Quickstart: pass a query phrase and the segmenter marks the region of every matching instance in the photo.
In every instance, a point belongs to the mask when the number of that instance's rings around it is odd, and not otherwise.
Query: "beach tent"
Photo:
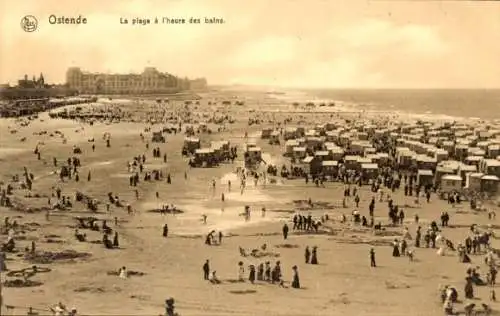
[[[480,192],[481,190],[481,178],[485,175],[482,173],[475,172],[473,173],[469,173],[467,174],[466,187],[469,191],[476,192]]]
[[[285,151],[286,155],[293,155],[293,151],[294,147],[299,147],[299,143],[295,140],[294,140],[290,139],[292,140],[287,140],[285,143]]]
[[[434,175],[432,170],[418,170],[417,173],[417,183],[420,187],[421,186],[433,185]]]
[[[306,152],[306,148],[304,147],[294,147],[293,150],[293,158],[298,159],[303,159],[305,158],[307,153]]]
[[[499,188],[500,178],[494,175],[484,175],[481,179],[481,191],[484,192],[493,193],[497,193]]]
[[[273,130],[272,128],[266,128],[261,131],[261,138],[264,139],[270,138],[270,136]]]
[[[338,161],[328,160],[324,161],[322,161],[322,172],[327,176],[336,177],[338,173]]]
[[[500,161],[498,161],[494,159],[483,159],[479,164],[479,170],[484,173],[486,174],[499,176],[500,178]]]
[[[361,166],[361,171],[362,177],[364,184],[369,183],[370,180],[375,180],[377,177],[379,173],[379,168],[377,164],[373,163],[362,163]]]
[[[314,154],[314,156],[318,158],[321,161],[325,161],[333,159],[328,151],[316,151]]]
[[[440,191],[443,193],[457,192],[461,191],[462,187],[462,177],[458,175],[445,175],[441,178],[441,182]]]
[[[465,164],[469,165],[473,165],[478,166],[480,161],[484,158],[480,156],[469,156],[465,158]]]

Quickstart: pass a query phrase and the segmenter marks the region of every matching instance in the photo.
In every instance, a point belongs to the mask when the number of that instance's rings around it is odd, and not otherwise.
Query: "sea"
[[[493,120],[500,119],[500,89],[434,89],[430,90],[418,89],[393,90],[385,89],[368,90],[348,89],[317,89],[315,90],[300,90],[304,93],[317,99],[332,100],[340,101],[367,111],[373,111],[423,114],[431,116],[437,115],[442,116],[462,118],[473,118],[485,120]]]

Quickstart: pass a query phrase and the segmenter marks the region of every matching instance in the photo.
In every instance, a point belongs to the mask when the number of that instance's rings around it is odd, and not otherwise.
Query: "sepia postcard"
[[[500,220],[495,219],[500,207],[500,1],[364,0],[72,0],[0,0],[0,315],[301,316],[367,316],[500,315],[496,281],[500,258]]]

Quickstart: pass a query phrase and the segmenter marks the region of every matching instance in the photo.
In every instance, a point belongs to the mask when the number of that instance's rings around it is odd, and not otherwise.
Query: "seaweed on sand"
[[[65,250],[60,252],[56,252],[44,251],[32,253],[27,253],[24,255],[24,259],[33,263],[42,264],[46,264],[51,263],[55,261],[62,260],[69,260],[81,258],[87,258],[92,255],[89,253],[85,253],[79,252],[72,250]]]

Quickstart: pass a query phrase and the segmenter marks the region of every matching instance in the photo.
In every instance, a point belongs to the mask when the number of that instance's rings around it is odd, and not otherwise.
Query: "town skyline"
[[[304,13],[304,1],[276,1],[271,4],[259,0],[246,5],[244,10],[236,3],[224,0],[202,2],[194,0],[178,1],[108,1],[105,6],[94,0],[69,4],[48,0],[15,2],[11,0],[2,0],[0,12],[3,44],[0,48],[0,82],[14,84],[21,76],[43,73],[48,83],[64,83],[66,68],[77,67],[92,72],[125,74],[142,72],[145,67],[153,67],[179,77],[206,78],[210,85],[244,85],[312,88],[409,89],[500,88],[500,20],[498,16],[500,5],[494,2],[414,1],[316,1],[307,3],[309,19]],[[173,17],[222,17],[226,23],[214,25],[120,25],[120,17],[143,18],[157,16]],[[69,17],[81,15],[87,19],[86,25],[51,25],[48,20],[50,15]],[[20,26],[21,17],[33,14],[38,20],[38,30],[26,33]]]

